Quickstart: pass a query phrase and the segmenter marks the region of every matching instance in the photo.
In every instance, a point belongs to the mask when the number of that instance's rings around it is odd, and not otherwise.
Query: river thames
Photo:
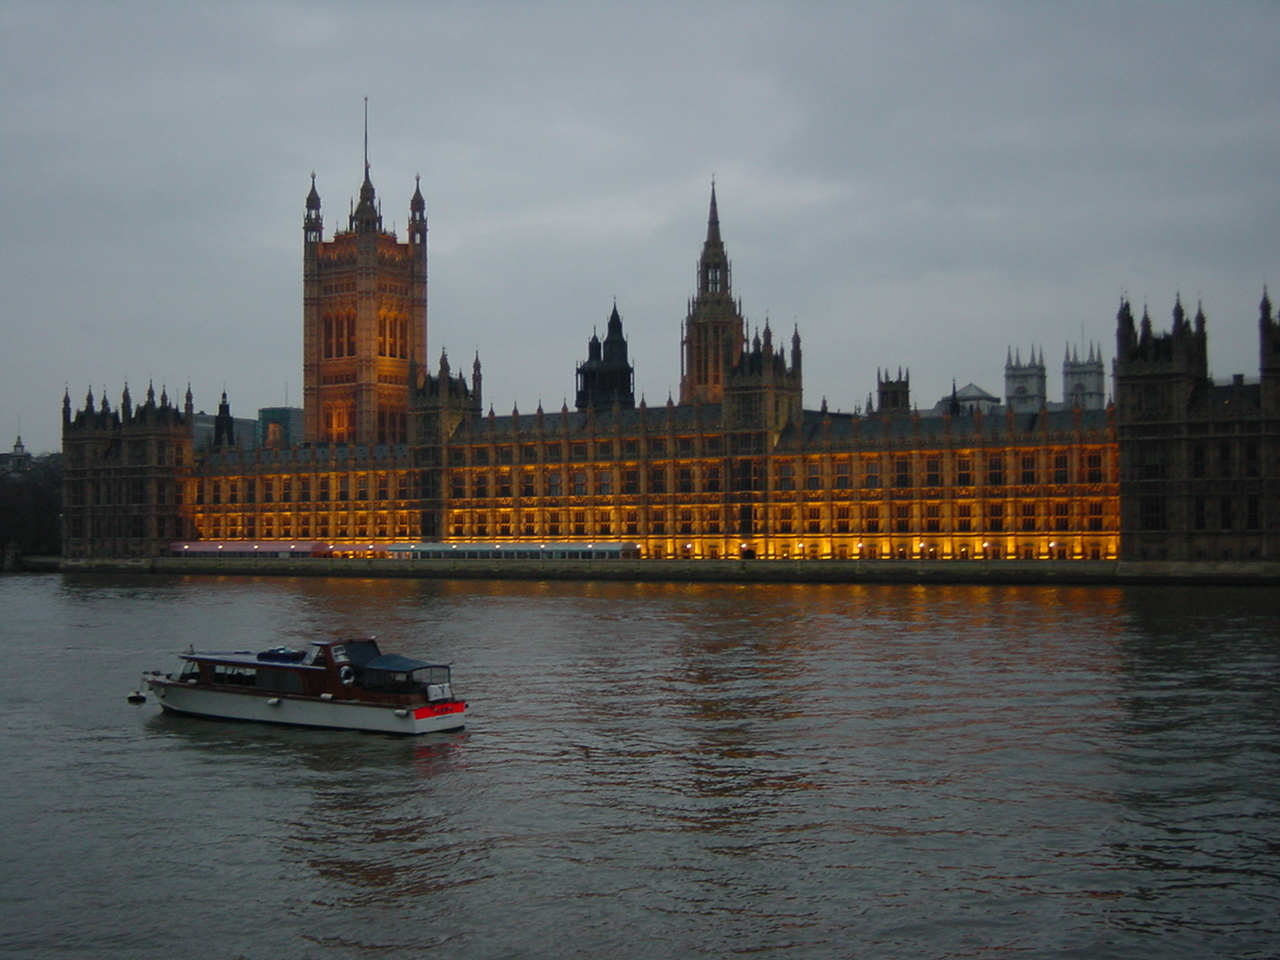
[[[348,958],[973,958],[1242,958],[1280,955],[1280,603],[1273,588],[883,586],[572,583],[57,575],[0,576],[0,811],[0,957],[132,960],[344,960]],[[256,649],[340,635],[378,635],[384,649],[453,665],[455,689],[471,703],[466,730],[411,739],[178,718],[125,702],[145,669],[173,670],[180,649]]]

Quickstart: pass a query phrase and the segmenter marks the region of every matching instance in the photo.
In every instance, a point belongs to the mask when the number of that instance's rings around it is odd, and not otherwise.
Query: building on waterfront
[[[770,323],[750,338],[740,302],[735,299],[713,185],[706,234],[681,335],[679,400],[652,406],[635,400],[633,371],[617,304],[576,369],[575,409],[485,412],[479,356],[465,378],[442,352],[434,371],[426,370],[426,221],[420,188],[411,198],[408,242],[384,231],[367,166],[347,229],[325,242],[314,177],[304,219],[304,428],[302,442],[242,443],[224,398],[212,440],[194,443],[190,398],[183,412],[149,395],[145,406],[72,410],[64,400],[64,449],[68,453],[66,551],[69,556],[158,555],[183,539],[250,542],[314,541],[321,552],[380,556],[392,545],[419,541],[474,542],[623,541],[648,558],[761,558],[894,560],[1109,559],[1147,549],[1171,558],[1192,553],[1149,541],[1151,509],[1126,502],[1124,442],[1151,444],[1149,420],[1126,418],[1146,362],[1163,363],[1164,348],[1125,341],[1122,309],[1117,408],[1106,404],[1102,351],[1067,352],[1062,402],[1048,400],[1043,350],[1007,358],[1004,402],[971,383],[923,412],[913,406],[909,374],[883,370],[865,409],[850,414],[804,408],[801,332],[776,344]],[[1275,490],[1258,483],[1239,493],[1241,522],[1274,523]],[[1243,440],[1237,458],[1275,478],[1274,455]],[[1259,537],[1256,555],[1271,557],[1276,549]],[[1137,531],[1142,548],[1120,543]],[[1130,496],[1157,497],[1145,487]]]
[[[1208,375],[1206,320],[1202,308],[1189,320],[1179,298],[1174,304],[1171,330],[1156,334],[1147,312],[1137,324],[1128,301],[1122,302],[1118,313],[1115,373],[1124,557],[1135,560],[1226,561],[1280,559],[1280,326],[1265,290],[1259,316],[1260,378],[1253,382],[1238,374],[1228,383],[1215,383]]]

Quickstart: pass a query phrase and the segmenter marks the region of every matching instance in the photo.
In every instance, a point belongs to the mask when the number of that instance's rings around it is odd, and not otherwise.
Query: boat
[[[467,703],[453,695],[450,666],[428,663],[400,655],[382,653],[375,638],[312,641],[308,650],[280,646],[259,652],[188,652],[181,654],[182,665],[176,676],[155,671],[143,675],[144,684],[154,693],[164,711],[205,717],[412,735],[457,729],[464,725]]]

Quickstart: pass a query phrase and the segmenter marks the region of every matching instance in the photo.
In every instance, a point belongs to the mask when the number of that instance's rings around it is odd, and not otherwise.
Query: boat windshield
[[[375,640],[346,640],[339,644],[334,644],[331,648],[334,661],[339,664],[347,663],[360,668],[381,654]]]
[[[446,666],[432,666],[414,671],[415,678],[420,682],[428,684],[450,684],[450,668]]]

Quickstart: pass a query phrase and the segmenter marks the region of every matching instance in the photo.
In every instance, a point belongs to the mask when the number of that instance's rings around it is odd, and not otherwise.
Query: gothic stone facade
[[[907,378],[881,377],[875,398],[857,415],[803,409],[800,332],[776,348],[770,326],[751,338],[732,289],[713,188],[707,235],[682,333],[680,401],[652,407],[633,398],[633,377],[616,305],[603,344],[593,339],[577,372],[577,410],[484,413],[479,358],[465,379],[442,354],[437,372],[425,373],[425,218],[415,190],[408,245],[382,231],[368,172],[349,230],[325,245],[314,184],[304,223],[304,301],[307,443],[245,450],[217,436],[208,449],[191,450],[190,415],[149,399],[145,408],[63,413],[69,501],[65,549],[70,556],[160,554],[175,540],[313,541],[327,553],[379,556],[390,544],[420,541],[627,541],[652,558],[1073,559],[1222,556],[1222,529],[1197,546],[1198,494],[1173,479],[1217,463],[1229,435],[1232,470],[1231,556],[1275,558],[1277,335],[1265,304],[1263,386],[1211,387],[1193,355],[1203,349],[1203,324],[1178,326],[1168,338],[1126,333],[1126,307],[1121,310],[1116,408],[1103,407],[1097,383],[1059,405],[1044,401],[1040,383],[993,411],[953,400],[923,414],[912,408]],[[1221,526],[1225,497],[1204,492],[1203,521]]]

